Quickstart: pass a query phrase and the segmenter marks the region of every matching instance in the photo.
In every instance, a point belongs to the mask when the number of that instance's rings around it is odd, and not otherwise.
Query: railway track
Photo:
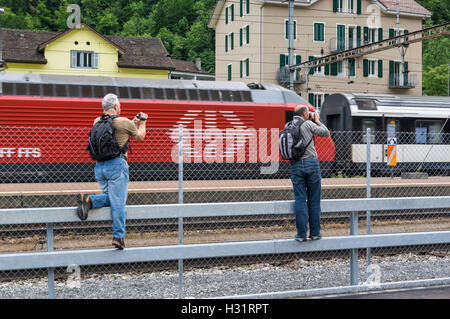
[[[183,229],[190,231],[245,228],[253,227],[258,228],[281,226],[288,224],[294,225],[294,215],[259,215],[257,216],[229,216],[213,218],[187,218],[183,220]],[[375,223],[381,221],[388,222],[409,221],[414,221],[428,219],[450,218],[450,210],[438,210],[434,211],[419,211],[413,212],[393,211],[371,212],[371,222]],[[158,232],[177,231],[178,227],[178,219],[150,219],[148,220],[127,220],[127,232]],[[87,235],[95,234],[101,232],[108,233],[111,229],[111,222],[90,222],[85,222],[66,224],[54,224],[54,233],[66,234]],[[45,225],[0,225],[0,238],[8,237],[13,238],[17,238],[28,237],[38,235],[45,235],[46,229]],[[347,213],[322,214],[321,221],[323,226],[339,224],[348,224],[349,214]],[[361,221],[365,220],[365,213],[361,212],[360,217]]]

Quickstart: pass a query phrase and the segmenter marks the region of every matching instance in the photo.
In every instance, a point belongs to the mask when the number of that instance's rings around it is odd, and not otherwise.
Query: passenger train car
[[[341,171],[348,175],[360,175],[365,171],[367,142],[366,129],[370,128],[373,133],[370,138],[370,146],[371,168],[374,175],[388,176],[392,173],[398,175],[403,172],[412,172],[418,169],[432,174],[449,175],[450,171],[450,97],[439,97],[395,95],[342,94],[331,94],[324,102],[320,111],[321,121],[331,130],[333,139],[336,146],[336,158],[333,164],[332,171]],[[388,165],[387,150],[387,145],[396,145],[396,165]]]
[[[130,180],[164,180],[177,178],[178,130],[179,124],[184,126],[184,160],[185,179],[288,178],[287,163],[280,160],[278,148],[278,132],[292,116],[293,108],[299,104],[307,105],[313,112],[312,106],[294,92],[272,84],[258,84],[248,85],[238,82],[141,79],[1,73],[0,118],[0,174],[2,183],[41,182],[70,182],[93,181],[93,162],[85,150],[89,132],[95,118],[102,114],[101,100],[108,92],[117,94],[121,102],[122,116],[132,119],[139,112],[148,113],[147,136],[144,143],[130,142],[132,152],[129,156]],[[316,138],[316,144],[325,151],[319,154],[320,161],[332,161],[334,157],[334,145],[330,138]]]

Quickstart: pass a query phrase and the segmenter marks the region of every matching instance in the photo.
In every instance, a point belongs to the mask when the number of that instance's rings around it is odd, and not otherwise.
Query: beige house
[[[221,81],[263,82],[278,83],[287,86],[288,78],[285,71],[288,60],[288,1],[274,0],[218,0],[208,26],[214,28],[216,33],[216,80]],[[294,42],[295,64],[365,44],[396,36],[396,0],[294,0]],[[308,81],[308,90],[304,82],[305,76],[300,72],[296,73],[295,91],[316,107],[320,106],[326,96],[335,92],[380,93],[422,95],[422,43],[408,45],[403,64],[399,49],[395,48],[321,67],[310,71]],[[399,0],[399,32],[403,34],[421,29],[423,20],[432,14],[413,0]]]

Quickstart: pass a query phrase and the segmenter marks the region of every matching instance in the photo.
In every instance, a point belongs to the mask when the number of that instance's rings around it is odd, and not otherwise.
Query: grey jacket
[[[306,149],[305,154],[299,160],[310,159],[318,159],[317,153],[315,148],[315,144],[314,135],[322,137],[327,137],[331,135],[328,129],[324,124],[318,125],[310,120],[306,120],[301,127],[301,131],[305,144],[308,144],[311,140],[311,142]]]

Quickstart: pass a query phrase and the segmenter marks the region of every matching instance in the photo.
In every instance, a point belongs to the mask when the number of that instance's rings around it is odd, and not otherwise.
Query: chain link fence
[[[162,129],[148,128],[145,142],[130,141],[131,151],[129,155],[130,179],[128,205],[179,203],[181,189],[183,203],[234,202],[287,200],[294,200],[289,162],[279,161],[278,130],[228,130],[208,129],[201,131],[175,127]],[[322,199],[340,199],[351,198],[448,196],[450,187],[450,134],[399,133],[373,132],[332,132],[331,139],[316,138],[316,148],[322,171]],[[76,207],[76,195],[81,192],[89,194],[99,193],[100,189],[94,178],[94,164],[85,150],[89,129],[73,128],[46,128],[0,127],[0,184],[1,208]],[[228,272],[240,268],[248,275],[266,269],[269,273],[295,269],[291,276],[296,276],[302,271],[317,271],[316,277],[331,269],[316,265],[341,265],[348,263],[347,252],[320,252],[299,255],[261,256],[185,261],[186,281],[186,296],[199,297],[228,295],[219,289],[231,278]],[[294,216],[278,215],[203,218],[184,218],[183,223],[183,243],[255,240],[293,237],[296,232]],[[415,211],[359,212],[359,234],[376,233],[446,230],[450,229],[450,219],[448,210],[413,210]],[[106,276],[104,280],[127,280],[128,276],[147,280],[147,274],[156,273],[155,277],[166,289],[156,297],[177,298],[176,262],[150,263],[82,267],[81,274],[87,278]],[[89,220],[85,222],[54,224],[55,250],[110,247],[112,222],[93,222]],[[126,247],[178,244],[178,219],[168,219],[127,221]],[[46,250],[46,225],[0,225],[0,253]],[[349,235],[349,214],[344,212],[322,215],[322,236]],[[36,278],[45,275],[47,270],[32,270],[21,272],[0,272],[0,282],[21,278]],[[283,290],[284,286],[276,288],[276,275],[267,275],[274,281],[265,288],[246,287],[236,290],[236,294]],[[448,247],[427,247],[412,252],[430,256],[441,256],[448,261]],[[383,256],[398,254],[402,256],[411,252],[403,248],[398,251],[375,250],[371,252],[372,261]],[[303,283],[296,286],[314,288],[334,285],[333,280],[324,280],[309,284]],[[205,281],[212,284],[199,291],[190,291],[189,282]],[[72,275],[64,269],[56,269],[56,277],[65,282]],[[183,138],[182,167],[179,162],[179,143],[180,132]],[[361,268],[362,279],[371,275]],[[183,170],[183,180],[178,178],[181,166]],[[238,282],[249,280],[244,275]],[[370,258],[359,252],[362,259]],[[149,293],[146,297],[155,297],[154,293]]]

